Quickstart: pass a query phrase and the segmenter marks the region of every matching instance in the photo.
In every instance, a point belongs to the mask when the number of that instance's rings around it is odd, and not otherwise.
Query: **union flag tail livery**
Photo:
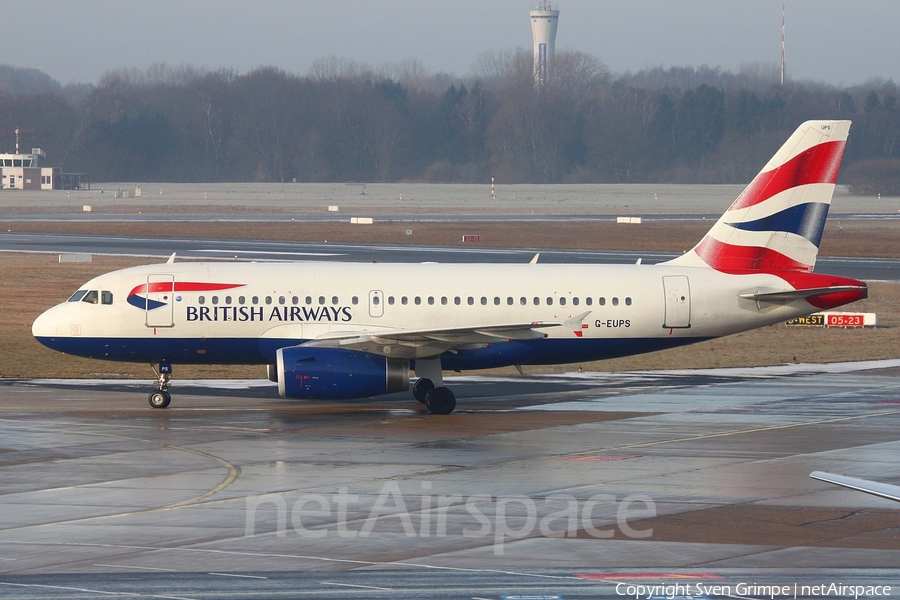
[[[726,273],[770,272],[791,272],[812,273],[850,127],[850,121],[807,121],[798,128],[700,242],[687,254],[670,263],[685,265],[706,265]]]
[[[850,124],[844,121],[811,121],[801,125],[701,241],[683,256],[659,265],[454,264],[174,262],[123,269],[93,278],[63,303],[47,310],[33,324],[33,334],[42,344],[65,353],[99,359],[158,364],[156,389],[148,397],[153,408],[167,408],[172,364],[264,364],[282,396],[300,399],[361,398],[409,390],[411,369],[417,375],[412,395],[435,414],[453,412],[457,398],[443,383],[443,370],[472,370],[514,365],[584,362],[672,348],[761,327],[866,298],[865,282],[812,272]]]

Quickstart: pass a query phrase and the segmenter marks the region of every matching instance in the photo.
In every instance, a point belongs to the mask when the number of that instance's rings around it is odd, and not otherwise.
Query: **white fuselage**
[[[812,312],[816,309],[803,300],[777,305],[761,305],[738,296],[761,289],[792,290],[781,278],[768,274],[729,275],[707,268],[644,265],[256,263],[180,262],[129,268],[96,277],[81,288],[90,298],[68,301],[47,311],[34,323],[33,332],[42,343],[67,353],[112,360],[184,363],[273,364],[276,349],[346,332],[368,332],[471,327],[511,323],[551,322],[537,339],[517,340],[518,351],[496,354],[497,344],[473,344],[444,354],[444,368],[476,369],[512,364],[576,362],[645,352],[731,334]],[[428,345],[405,358],[427,358]]]

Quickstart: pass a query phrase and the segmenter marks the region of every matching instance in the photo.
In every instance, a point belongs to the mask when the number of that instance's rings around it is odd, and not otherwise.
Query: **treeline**
[[[415,61],[378,70],[336,58],[318,60],[307,75],[299,76],[266,66],[247,73],[157,65],[145,71],[109,71],[96,86],[60,86],[39,72],[0,67],[0,150],[12,151],[15,127],[35,130],[23,137],[23,147],[40,146],[48,155],[47,163],[70,172],[90,172],[93,181],[231,182],[236,181],[368,181],[485,182],[492,176],[502,183],[663,182],[730,183],[748,181],[799,122],[809,119],[852,119],[854,123],[845,157],[844,180],[853,182],[854,170],[871,193],[898,193],[900,114],[897,85],[887,80],[848,89],[802,82],[776,86],[777,70],[752,66],[733,74],[714,69],[655,69],[615,76],[598,59],[578,52],[559,52],[551,85],[535,90],[530,51],[484,54],[468,78],[429,74]]]

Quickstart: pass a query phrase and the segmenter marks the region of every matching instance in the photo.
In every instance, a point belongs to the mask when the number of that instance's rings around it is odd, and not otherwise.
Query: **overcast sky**
[[[480,53],[532,47],[529,13],[536,0],[216,0],[39,0],[35,2],[0,0],[2,52],[0,62],[44,71],[62,83],[96,83],[105,71],[123,67],[143,69],[156,62],[209,68],[230,67],[242,74],[260,65],[275,66],[303,76],[317,57],[337,56],[378,66],[413,58],[421,61],[427,71],[467,75]],[[556,48],[582,51],[603,60],[615,74],[657,66],[710,66],[735,71],[745,63],[780,63],[781,0],[560,0],[554,4],[561,10]],[[900,0],[787,0],[787,76],[849,86],[877,77],[900,81]]]

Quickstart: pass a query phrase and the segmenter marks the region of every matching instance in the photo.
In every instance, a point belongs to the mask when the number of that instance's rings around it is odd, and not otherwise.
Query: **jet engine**
[[[313,347],[294,346],[277,349],[278,392],[283,397],[303,399],[353,399],[409,390],[409,361],[349,350]]]

